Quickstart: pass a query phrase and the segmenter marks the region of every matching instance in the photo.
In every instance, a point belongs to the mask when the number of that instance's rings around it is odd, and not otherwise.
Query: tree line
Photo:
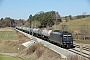
[[[55,24],[57,24],[63,21],[64,20],[67,22],[71,20],[79,19],[84,18],[90,16],[90,15],[83,15],[85,14],[74,16],[71,15],[67,16],[61,17],[58,12],[54,11],[50,11],[46,12],[41,11],[39,12],[33,16],[31,14],[29,17],[25,25],[25,26],[29,27],[33,26],[31,27],[42,27],[51,26],[51,27]]]
[[[0,27],[13,27],[17,25],[18,26],[32,27],[38,27],[36,28],[41,27],[39,28],[44,27],[50,26],[51,27],[55,24],[59,24],[61,22],[65,20],[67,22],[71,20],[79,19],[84,18],[90,16],[90,15],[86,15],[85,13],[81,15],[73,16],[72,15],[61,17],[59,13],[55,11],[51,11],[45,12],[41,11],[39,12],[34,15],[30,15],[28,19],[27,20],[21,19],[18,20],[10,18],[11,17],[1,18],[0,21]]]
[[[20,19],[19,20],[13,19],[9,17],[5,17],[7,18],[1,18],[0,21],[0,28],[9,27],[15,27],[17,25],[21,26],[24,25],[25,21],[24,23],[24,20]]]

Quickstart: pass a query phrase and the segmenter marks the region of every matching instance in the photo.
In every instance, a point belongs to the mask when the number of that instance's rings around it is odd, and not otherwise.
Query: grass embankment
[[[61,56],[55,52],[46,47],[45,48],[42,44],[38,43],[34,43],[36,44],[31,45],[28,49],[24,50],[20,53],[17,55],[23,58],[25,58],[25,57],[29,60],[29,59],[34,60],[63,60],[65,59],[61,58]]]

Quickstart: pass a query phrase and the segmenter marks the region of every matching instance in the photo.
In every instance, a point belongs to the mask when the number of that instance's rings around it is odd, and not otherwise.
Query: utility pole
[[[32,15],[29,16],[29,20],[30,26],[29,27],[31,28],[32,19]],[[29,29],[29,33],[30,35],[30,31]]]
[[[56,30],[56,26],[57,18],[57,12],[55,12],[55,19],[56,19],[55,24],[55,28]]]
[[[58,29],[56,28],[57,22],[57,20],[61,19],[60,18],[60,16],[58,12],[55,12],[55,29]]]
[[[31,14],[29,17],[30,24],[30,28],[31,28],[32,16]]]

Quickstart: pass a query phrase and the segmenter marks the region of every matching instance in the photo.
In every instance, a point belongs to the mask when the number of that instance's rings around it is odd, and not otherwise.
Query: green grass
[[[17,58],[5,55],[1,54],[0,55],[0,60],[19,60],[19,58]]]
[[[19,57],[14,57],[6,55],[0,54],[0,60],[33,60],[33,58],[29,58]]]
[[[0,40],[17,40],[18,38],[15,31],[0,31]]]

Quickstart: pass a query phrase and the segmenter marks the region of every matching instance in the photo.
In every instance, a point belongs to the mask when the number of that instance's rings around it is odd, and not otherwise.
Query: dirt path
[[[18,54],[16,53],[6,53],[0,52],[0,54],[9,55],[10,56],[14,56],[14,57]]]

